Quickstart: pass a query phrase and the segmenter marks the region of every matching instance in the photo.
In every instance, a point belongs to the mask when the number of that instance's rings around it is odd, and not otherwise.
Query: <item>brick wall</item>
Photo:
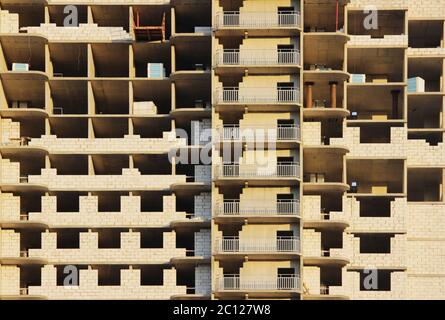
[[[10,138],[11,139],[19,139],[20,137],[20,123],[18,122],[14,122],[10,119],[1,119],[1,125],[0,123],[1,131],[1,144],[10,144],[11,142]],[[16,140],[14,143],[17,144],[20,142]]]
[[[88,227],[94,226],[97,227],[112,227],[119,225],[130,227],[132,226],[137,227],[145,226],[156,227],[169,227],[172,221],[186,218],[185,212],[176,212],[176,203],[174,195],[163,196],[163,210],[159,212],[151,212],[147,213],[141,211],[141,201],[140,196],[121,196],[121,208],[119,212],[98,212],[98,200],[97,196],[79,196],[79,212],[57,212],[57,198],[54,196],[42,196],[42,212],[33,212],[29,214],[29,221],[41,221],[53,226],[68,226],[72,225]]]
[[[15,184],[19,183],[20,171],[20,164],[17,162],[11,162],[10,160],[6,159],[1,159],[1,164],[0,173],[1,171],[0,179],[2,183],[7,184]]]
[[[0,221],[19,221],[20,219],[20,198],[19,196],[15,196],[11,193],[3,193],[1,194],[0,195]]]
[[[126,168],[122,169],[122,175],[63,175],[57,175],[57,170],[52,168],[41,170],[41,175],[29,175],[29,183],[45,185],[52,189],[61,190],[69,189],[70,190],[91,190],[104,189],[108,190],[157,188],[166,189],[175,183],[185,183],[186,177],[182,175],[172,176],[174,175],[141,175],[138,169],[132,169]]]
[[[18,266],[12,266],[2,265],[0,268],[0,295],[19,295],[20,289],[20,270]]]
[[[316,257],[320,257],[321,255],[321,233],[316,231],[312,229],[303,229],[303,233],[302,238],[303,239],[302,246],[302,251],[304,256]]]
[[[61,286],[56,286],[56,268],[51,265],[47,265],[42,268],[42,281],[41,286],[33,286],[29,287],[29,295],[41,295],[45,296],[49,299],[67,299],[71,300],[80,299],[101,299],[105,300],[126,298],[127,299],[145,299],[143,300],[169,299],[173,296],[186,294],[186,286],[176,286],[176,269],[165,269],[163,272],[163,285],[144,286],[140,285],[140,270],[135,269],[125,270],[121,270],[121,285],[117,286],[98,286],[98,274],[97,270],[80,270],[79,283],[79,287]]]
[[[162,264],[169,263],[172,257],[186,257],[186,252],[184,248],[176,248],[176,241],[175,232],[163,232],[163,248],[141,248],[140,243],[140,232],[121,232],[121,248],[105,249],[98,247],[98,233],[94,232],[80,232],[80,248],[76,249],[61,249],[57,248],[57,234],[52,232],[46,232],[41,234],[42,240],[42,245],[41,249],[29,249],[29,256],[37,258],[45,258],[49,261],[55,263],[63,263],[76,264],[81,263],[98,264],[103,263],[107,264],[114,263],[133,263],[135,264],[148,262],[156,264]]]
[[[45,36],[51,41],[87,41],[91,42],[96,41],[131,41],[132,39],[129,33],[128,33],[121,27],[101,27],[96,24],[79,24],[79,27],[62,27],[52,23],[47,24],[42,24],[38,27],[28,27],[20,28],[31,34],[40,34]]]
[[[321,143],[321,123],[319,122],[304,122],[302,126],[302,139],[304,144],[309,145],[320,145]]]
[[[204,145],[210,142],[211,142],[211,119],[204,119],[200,121],[191,121],[191,144],[194,145]]]
[[[320,268],[316,266],[304,266],[303,271],[303,284],[302,289],[305,294],[311,294],[316,295],[320,294]],[[305,291],[308,290],[308,292]]]
[[[20,255],[20,233],[16,232],[13,230],[0,230],[0,248],[1,256],[4,257],[19,257]]]
[[[15,13],[9,13],[9,11],[5,10],[0,10],[0,33],[18,33],[19,31],[19,15]]]
[[[195,256],[202,256],[207,258],[211,256],[211,233],[209,229],[202,229],[198,232],[195,232],[194,239],[195,252]]]
[[[389,8],[397,9],[397,8],[401,9],[405,8],[408,9],[408,18],[437,18],[442,19],[445,15],[445,0],[436,0],[432,1],[424,0],[394,0],[390,1],[390,3],[386,0],[352,0],[348,6],[350,8],[364,8],[371,5],[388,9]]]
[[[42,147],[52,153],[59,152],[70,152],[75,153],[81,151],[85,153],[110,152],[123,152],[130,153],[142,150],[157,152],[167,152],[174,147],[178,148],[186,145],[186,139],[171,139],[173,133],[169,132],[164,132],[162,138],[142,138],[138,135],[125,135],[124,138],[97,138],[93,139],[85,138],[58,138],[54,135],[44,135],[40,138],[32,138],[28,145]]]
[[[200,193],[199,195],[195,195],[194,198],[194,211],[195,217],[200,217],[204,219],[211,219],[212,212],[211,211],[211,193]]]
[[[194,166],[195,174],[195,182],[199,182],[210,183],[211,179],[211,172],[212,166],[210,165],[196,165]]]
[[[195,267],[195,290],[196,294],[207,296],[211,296],[211,269],[210,265],[199,265]]]
[[[373,38],[369,35],[351,35],[348,43],[348,47],[361,46],[388,46],[392,47],[397,46],[408,46],[408,35],[386,35],[382,38]]]

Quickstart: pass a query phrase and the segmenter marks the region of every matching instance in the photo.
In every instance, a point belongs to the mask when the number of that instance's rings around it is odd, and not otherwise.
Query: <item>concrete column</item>
[[[393,119],[397,119],[398,118],[399,110],[399,98],[400,90],[393,90],[391,91],[392,99],[392,115]]]
[[[306,89],[306,108],[312,108],[313,102],[313,90],[314,82],[307,82],[305,83]]]
[[[332,81],[333,82],[329,82],[330,88],[330,94],[331,104],[331,108],[336,108],[337,106],[337,88],[338,82]]]
[[[176,108],[176,87],[174,82],[172,82],[171,85],[171,110],[175,110]]]
[[[174,73],[176,70],[176,52],[175,47],[173,44],[171,47],[171,73]]]
[[[171,34],[175,34],[176,32],[176,24],[175,9],[173,6],[171,9]]]
[[[87,22],[88,24],[92,24],[94,23],[94,19],[92,11],[92,7],[90,6],[88,6],[87,9]]]
[[[174,155],[171,159],[171,175],[175,176],[176,174],[176,158]]]
[[[44,10],[44,21],[46,24],[50,23],[50,18],[49,7],[45,5]]]

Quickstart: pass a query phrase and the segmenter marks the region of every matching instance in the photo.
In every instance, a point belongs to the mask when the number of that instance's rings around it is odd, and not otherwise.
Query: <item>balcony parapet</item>
[[[394,47],[408,47],[408,35],[386,35],[382,38],[373,38],[369,35],[351,35],[348,44],[349,47],[366,47],[370,46],[371,47],[375,46]]]
[[[236,236],[234,237],[224,237],[221,239],[217,239],[215,249],[216,253],[278,253],[300,253],[300,239],[297,237],[280,237],[268,239],[259,238],[245,239]]]
[[[218,178],[299,178],[300,174],[300,167],[299,163],[289,162],[290,163],[277,164],[274,166],[264,166],[245,164],[240,164],[234,163],[218,165],[215,169],[215,176]]]
[[[131,152],[143,150],[150,151],[167,152],[172,148],[186,146],[186,139],[171,139],[171,133],[164,133],[164,138],[142,138],[137,135],[132,136],[128,135],[123,138],[112,138],[114,139],[98,138],[93,139],[85,138],[58,138],[55,136],[43,136],[40,138],[32,138],[27,145],[34,147],[44,147],[49,153],[68,152],[76,153],[80,152],[85,153],[93,153],[102,152],[106,153],[113,152]]]
[[[295,28],[300,26],[301,22],[300,13],[296,11],[289,11],[277,13],[269,12],[251,12],[229,11],[222,12],[216,12],[215,19],[214,29],[225,29],[248,28],[256,29],[277,28]]]
[[[258,141],[288,141],[292,140],[296,141],[300,141],[300,127],[296,125],[279,125],[275,127],[256,125],[250,125],[242,128],[240,125],[225,125],[216,129],[218,130],[218,137],[220,141],[249,141],[253,142]]]
[[[176,270],[172,269],[163,269],[163,284],[157,285],[141,285],[141,270],[135,269],[124,269],[120,271],[120,275],[121,281],[120,285],[106,286],[100,286],[98,280],[98,270],[79,270],[79,286],[69,286],[57,285],[57,273],[56,268],[52,265],[47,265],[42,268],[42,282],[40,286],[28,286],[28,295],[39,296],[44,296],[52,300],[56,300],[95,299],[118,299],[124,297],[128,299],[169,299],[175,295],[182,295],[186,294],[186,286],[176,286]]]
[[[300,93],[299,89],[291,87],[287,88],[265,87],[261,88],[247,87],[225,87],[217,90],[214,96],[216,104],[289,104],[300,104]]]
[[[445,48],[438,47],[436,48],[414,48],[408,47],[407,52],[408,57],[430,57],[445,56]]]
[[[165,248],[140,248],[134,247],[106,249],[101,249],[92,247],[88,248],[72,249],[44,248],[46,249],[29,249],[29,257],[47,260],[51,263],[60,264],[66,263],[67,264],[120,264],[130,263],[139,264],[145,264],[148,262],[154,264],[169,264],[172,258],[185,258],[187,254],[185,248],[163,247]]]
[[[217,216],[298,216],[300,211],[300,202],[296,200],[280,200],[276,202],[272,206],[264,204],[260,207],[253,204],[244,203],[239,200],[224,200],[223,204],[217,204],[215,212]]]
[[[300,280],[299,276],[293,275],[281,275],[277,277],[267,276],[241,276],[237,274],[225,275],[217,279],[217,291],[229,291],[250,292],[261,291],[259,292],[270,291],[300,291]]]
[[[80,41],[84,42],[101,41],[120,41],[127,42],[132,41],[132,36],[121,27],[102,27],[97,24],[84,24],[80,23],[78,27],[62,27],[50,22],[49,24],[42,24],[37,27],[24,27],[19,30],[25,31],[29,34],[39,34],[45,36],[50,41]]]
[[[219,49],[216,53],[214,62],[216,66],[261,66],[300,65],[300,51],[295,49],[290,50],[276,49],[278,50],[270,49]]]
[[[407,129],[402,127],[392,127],[390,141],[387,143],[360,143],[361,127],[348,127],[344,126],[343,134],[343,138],[329,138],[329,145],[344,145],[349,147],[349,156],[354,157],[398,157],[402,158],[406,157]]]
[[[24,185],[29,184],[43,185],[52,190],[112,190],[135,189],[169,189],[174,183],[186,183],[186,176],[182,175],[143,175],[136,169],[123,168],[122,175],[57,175],[57,169],[42,169],[42,175],[30,175]]]

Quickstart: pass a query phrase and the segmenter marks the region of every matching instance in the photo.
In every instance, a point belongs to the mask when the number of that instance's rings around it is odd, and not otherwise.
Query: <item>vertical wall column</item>
[[[176,52],[175,47],[173,44],[171,47],[171,73],[174,73],[176,70]]]
[[[305,83],[306,89],[306,108],[312,108],[313,104],[313,90],[314,82],[307,82]]]
[[[176,24],[175,9],[173,6],[171,9],[171,33],[172,35],[176,33]]]
[[[337,106],[337,88],[338,82],[334,81],[330,81],[332,82],[329,82],[330,88],[330,94],[331,104],[331,108],[336,108]]]

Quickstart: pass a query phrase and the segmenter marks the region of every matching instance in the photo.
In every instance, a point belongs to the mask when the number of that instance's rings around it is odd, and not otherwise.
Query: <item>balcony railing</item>
[[[222,50],[217,50],[215,62],[217,66],[256,65],[260,66],[269,65],[300,65],[300,50],[289,50],[283,49],[273,50],[245,49],[247,50],[231,49],[226,49]]]
[[[231,178],[256,178],[265,177],[298,178],[299,176],[300,167],[298,163],[288,162],[290,163],[284,163],[278,164],[274,166],[264,166],[245,164],[223,164],[217,167],[216,175],[220,177]]]
[[[234,141],[238,140],[253,141],[272,141],[295,140],[300,140],[300,127],[296,125],[278,125],[276,128],[264,126],[250,126],[242,128],[238,125],[225,125],[219,129],[219,136],[220,140],[225,141]]]
[[[290,275],[280,275],[276,277],[266,276],[260,276],[240,277],[240,275],[234,274],[232,275],[225,275],[218,279],[218,289],[224,291],[224,290],[231,291],[235,291],[239,290],[246,291],[259,291],[282,290],[300,290],[300,280],[298,276],[289,274]]]
[[[292,87],[275,88],[271,87],[261,88],[249,88],[229,87],[225,87],[217,90],[215,96],[216,103],[228,104],[232,103],[255,104],[267,103],[270,104],[293,103],[299,103],[300,97],[299,89]]]
[[[215,26],[216,29],[231,28],[291,28],[300,26],[300,13],[296,11],[286,11],[274,13],[272,12],[244,12],[242,13],[238,11],[227,11],[223,12],[216,13]]]
[[[244,205],[238,200],[225,200],[222,204],[218,205],[216,210],[216,214],[220,216],[237,216],[242,215],[265,216],[271,215],[294,216],[298,216],[300,207],[300,202],[296,200],[278,200],[273,207],[267,207],[267,205],[261,207],[257,207]]]
[[[217,252],[222,253],[286,253],[299,252],[300,248],[300,243],[299,238],[295,237],[278,237],[274,239],[241,239],[238,237],[223,237],[222,239],[218,239],[216,247]]]

